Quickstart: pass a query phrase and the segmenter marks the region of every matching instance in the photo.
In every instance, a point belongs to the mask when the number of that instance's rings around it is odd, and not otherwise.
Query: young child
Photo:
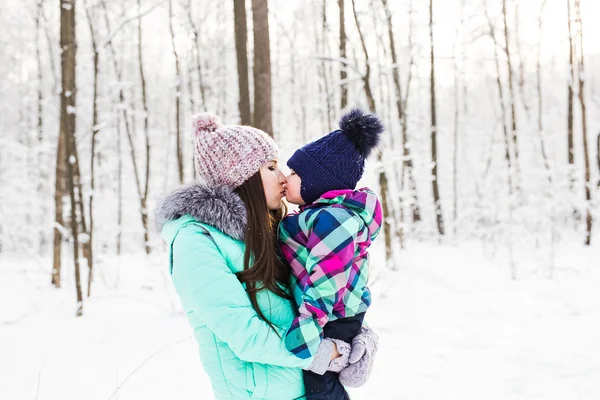
[[[362,328],[364,314],[371,302],[370,290],[366,287],[368,279],[368,248],[379,232],[382,221],[381,207],[376,195],[367,188],[354,190],[364,171],[365,160],[378,143],[383,127],[378,117],[354,108],[340,119],[340,128],[296,151],[287,163],[292,172],[288,178],[286,198],[289,202],[300,206],[300,212],[289,215],[280,224],[279,236],[283,258],[290,264],[293,276],[291,289],[300,312],[285,336],[286,347],[300,358],[314,356],[322,337],[352,342]],[[352,371],[352,367],[360,369],[365,366],[353,365],[343,371],[348,374],[345,382],[334,372],[326,372],[323,376],[304,370],[304,377],[307,399],[330,399],[341,400],[349,398],[342,385],[359,386],[366,377],[360,382],[352,382],[352,375],[359,376],[361,371]],[[353,353],[357,346],[364,351],[365,343],[353,343]],[[372,332],[373,346],[376,346],[376,335]]]

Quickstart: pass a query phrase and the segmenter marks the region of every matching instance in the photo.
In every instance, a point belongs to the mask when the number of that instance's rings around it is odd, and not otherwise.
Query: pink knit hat
[[[236,188],[253,175],[266,163],[279,157],[279,151],[274,141],[265,132],[249,126],[229,125],[223,125],[217,116],[209,113],[203,113],[192,116],[192,132],[194,143],[194,155],[196,171],[205,181],[208,186],[226,185],[232,188]]]

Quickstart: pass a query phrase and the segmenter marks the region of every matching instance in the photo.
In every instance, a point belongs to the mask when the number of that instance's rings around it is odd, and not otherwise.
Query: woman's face
[[[277,160],[272,160],[261,167],[260,171],[267,203],[269,210],[278,210],[281,206],[282,199],[285,197],[286,185],[286,177],[279,169],[277,165]]]
[[[305,205],[305,203],[301,196],[301,179],[292,169],[287,177],[286,194],[286,200],[292,204],[301,205]]]

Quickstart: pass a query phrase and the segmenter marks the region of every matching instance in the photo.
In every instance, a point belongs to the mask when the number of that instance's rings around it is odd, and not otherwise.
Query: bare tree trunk
[[[313,29],[314,37],[308,40],[314,41],[316,49],[316,52],[320,58],[325,54],[325,43],[327,35],[326,32],[326,0],[321,0],[321,7],[317,7],[319,0],[312,0],[315,4],[314,10],[315,12],[315,17],[311,19]],[[318,75],[317,83],[318,87],[318,93],[317,98],[320,104],[324,100],[328,105],[328,100],[325,88],[327,80],[324,56],[323,59],[316,67]],[[330,131],[328,124],[329,124],[327,115],[328,111],[326,107],[319,107],[318,114],[321,120],[321,126],[323,127],[323,131]],[[292,29],[295,33],[294,29],[296,21],[292,22]],[[317,15],[317,10],[321,13]],[[317,21],[321,22],[320,26]]]
[[[302,137],[308,138],[307,119],[307,101],[305,100],[305,96],[306,90],[300,90],[300,107],[299,105],[301,116],[300,120],[301,122],[301,127]],[[301,72],[300,77],[300,81],[301,89],[306,88],[310,85],[308,84],[307,69],[305,68]],[[304,141],[307,142],[308,140]]]
[[[597,140],[597,163],[599,174],[600,172],[600,133],[598,133]],[[596,186],[600,188],[600,177]]]
[[[540,14],[538,22],[540,37],[537,45],[536,64],[536,78],[537,98],[538,102],[537,107],[537,124],[541,150],[541,153],[548,178],[549,183],[552,183],[551,167],[550,166],[545,144],[544,136],[543,117],[543,100],[542,87],[541,64],[541,44],[543,28],[543,15],[547,0],[542,0],[542,4],[540,10]]]
[[[117,241],[117,255],[121,255],[122,239],[123,187],[123,165],[121,125],[121,118],[123,119],[128,139],[132,142],[132,130],[129,123],[129,117],[126,109],[117,112],[117,118],[116,125],[117,129],[118,165],[118,180],[117,184],[118,200],[117,222],[118,226]],[[119,83],[119,104],[124,105],[125,99],[122,81],[122,70],[119,66],[117,59],[117,54],[112,40],[107,42],[112,61],[116,77]],[[101,4],[104,10],[104,17],[107,28],[110,32],[110,23],[106,6],[106,2],[102,0]],[[139,194],[140,189],[139,178],[136,160],[133,155],[133,164],[137,187]]]
[[[387,263],[393,265],[392,236],[392,231],[390,221],[390,216],[395,221],[394,210],[390,207],[389,192],[389,184],[383,161],[383,151],[378,152],[378,163],[380,167],[379,180],[381,195],[381,202],[383,215],[386,252],[386,259]],[[367,98],[369,109],[376,113],[376,106],[370,83],[370,74],[371,70],[370,65],[369,55],[358,18],[355,5],[355,0],[352,0],[352,6],[353,14],[359,35],[363,52],[365,57],[365,61],[366,71],[362,78],[363,80],[365,93]]]
[[[345,9],[344,4],[345,0],[338,0],[339,12],[339,20],[340,58],[342,59],[346,59],[346,43],[345,20]],[[347,105],[348,89],[347,82],[346,84],[347,74],[346,70],[347,66],[346,63],[340,63],[340,82],[341,96],[340,109],[344,109]]]
[[[570,0],[566,0],[567,4],[567,14],[569,46],[569,65],[568,88],[568,101],[567,118],[568,152],[569,174],[569,178],[571,189],[573,189],[574,183],[574,177],[573,173],[575,168],[574,161],[574,143],[573,122],[574,116],[573,112],[574,104],[574,92],[573,87],[575,79],[574,56],[574,46],[571,22],[571,9]]]
[[[143,125],[144,127],[145,149],[145,169],[143,189],[141,187],[138,192],[140,198],[141,218],[144,231],[144,240],[146,255],[151,253],[148,219],[147,201],[149,191],[150,169],[150,162],[151,158],[150,147],[149,122],[148,118],[149,114],[147,95],[146,82],[143,65],[142,40],[142,19],[140,18],[138,22],[138,51],[140,79],[142,94],[142,102],[144,113]],[[135,161],[135,153],[132,146],[132,157],[134,164],[134,168],[137,176],[137,167]],[[141,0],[138,0],[138,12],[141,16]],[[190,96],[193,94],[190,91]],[[132,139],[129,143],[132,144]]]
[[[520,18],[519,3],[515,1],[513,3],[515,7],[515,24],[514,29],[515,45],[517,50],[518,60],[518,80],[519,96],[527,117],[529,121],[531,117],[530,107],[528,103],[525,91],[525,58],[522,53],[521,43]]]
[[[35,19],[35,32],[37,75],[38,92],[37,95],[37,149],[36,156],[38,176],[37,193],[38,198],[41,199],[45,198],[44,191],[45,182],[48,180],[46,169],[47,170],[46,158],[44,155],[44,135],[43,104],[44,98],[43,94],[44,88],[44,82],[42,69],[40,32],[41,26],[41,21],[43,10],[43,4],[41,0],[38,0]],[[39,243],[38,252],[42,256],[45,252],[47,244],[46,233],[46,219],[48,212],[46,202],[41,202],[40,218]]]
[[[319,69],[321,77],[321,81],[324,92],[326,104],[325,128],[329,131],[333,130],[331,124],[334,117],[332,102],[333,100],[330,85],[330,63],[326,63],[324,59],[320,63]],[[322,31],[321,50],[321,54],[331,54],[328,38],[329,30],[327,18],[327,0],[321,0]],[[318,35],[316,39],[318,40]]]
[[[176,78],[175,85],[175,114],[176,136],[176,150],[178,171],[178,175],[180,183],[184,183],[184,168],[182,144],[181,140],[180,121],[180,109],[181,87],[181,76],[179,56],[176,50],[174,29],[173,28],[173,1],[169,0],[169,24],[171,39],[172,49],[175,61]]]
[[[247,22],[245,0],[234,0],[234,16],[235,38],[237,63],[239,94],[239,108],[241,123],[243,125],[251,125],[251,109],[249,89],[249,80],[247,48]]]
[[[67,195],[66,180],[66,150],[67,146],[65,142],[66,138],[66,122],[63,117],[63,106],[62,101],[64,94],[61,94],[61,116],[57,150],[55,192],[55,210],[54,229],[53,252],[53,266],[51,279],[51,283],[57,288],[61,286],[61,262],[62,248],[63,232],[66,232],[63,199]],[[62,32],[62,7],[61,9],[61,36]],[[66,90],[63,85],[62,93]],[[64,4],[69,7],[69,3]],[[49,47],[51,49],[50,40]],[[66,111],[66,105],[64,107]]]
[[[36,128],[30,117],[34,113],[35,105],[28,102],[21,107],[18,112],[19,118],[19,125],[23,133],[16,141],[25,148],[25,153],[22,178],[28,182],[34,182],[36,177],[33,174],[36,157],[36,150],[32,140],[32,134]],[[28,207],[24,212],[24,222],[26,226],[30,227],[34,226],[35,207]],[[31,235],[21,240],[23,248],[32,249],[34,245]],[[22,70],[25,64],[22,58],[17,66],[17,70]]]
[[[70,216],[70,225],[73,241],[73,252],[75,271],[75,277],[77,304],[76,315],[80,317],[83,313],[83,295],[81,285],[81,259],[79,255],[80,250],[79,248],[80,244],[82,248],[82,255],[88,266],[89,270],[93,269],[91,268],[89,249],[86,242],[79,243],[79,236],[82,234],[87,234],[86,230],[83,197],[81,190],[77,151],[76,152],[75,125],[75,116],[73,116],[72,131],[68,127],[65,142],[67,147],[66,152],[67,159],[65,161],[67,165],[67,184],[69,190],[71,215]],[[67,126],[72,125],[67,120]],[[75,99],[72,103],[75,104]]]
[[[575,0],[575,5],[576,19],[578,24],[579,46],[578,76],[579,88],[579,99],[581,108],[582,128],[582,137],[584,156],[585,175],[586,215],[586,233],[585,244],[589,246],[591,244],[592,222],[592,217],[590,208],[592,207],[591,200],[591,176],[589,156],[587,125],[587,112],[585,100],[585,87],[583,34],[582,21],[580,7],[580,0]]]
[[[73,168],[73,181],[75,189],[76,200],[76,204],[78,208],[78,234],[83,236],[84,240],[81,242],[82,258],[87,264],[88,270],[92,268],[91,249],[89,241],[87,240],[89,236],[89,232],[87,228],[85,205],[81,180],[81,174],[80,170],[76,136],[73,135],[72,140],[72,144],[70,151]]]
[[[220,45],[220,50],[218,55],[218,59],[216,71],[217,76],[220,77],[223,86],[228,76],[228,70],[229,62],[227,59],[229,52],[224,40],[221,40]],[[228,112],[229,106],[227,100],[228,95],[226,90],[220,90],[217,95],[218,101],[217,109],[218,111],[217,115],[221,116],[222,121],[228,121]],[[219,1],[216,14],[216,22],[217,26],[225,26],[227,20],[229,20],[230,16],[225,8],[225,1]]]
[[[355,6],[355,0],[352,0],[353,13],[361,41],[363,52],[365,56],[365,72],[362,78],[368,106],[371,111],[376,112],[376,106],[373,93],[371,87],[370,82],[371,68],[368,51],[366,45],[358,19]]]
[[[187,76],[186,82],[187,82],[188,93],[189,109],[189,115],[193,115],[197,111],[196,105],[197,103],[195,97],[193,82],[193,72],[195,68],[194,66],[195,60],[194,49],[190,54],[188,60],[186,72]],[[193,154],[190,161],[193,167],[194,164],[193,159]],[[190,20],[189,12],[187,13]],[[194,169],[191,170],[194,171]]]
[[[413,222],[417,222],[421,220],[418,196],[416,190],[416,185],[413,174],[414,174],[413,168],[412,157],[410,150],[410,144],[408,138],[408,126],[407,117],[405,111],[405,100],[403,96],[400,75],[400,69],[395,44],[392,19],[392,15],[388,6],[387,0],[382,0],[382,2],[386,16],[388,28],[388,36],[390,49],[391,53],[392,63],[394,67],[392,71],[396,97],[396,106],[401,125],[402,132],[403,152],[403,168],[406,169],[408,174],[412,199],[411,198]],[[400,182],[403,178],[397,168],[398,181]]]
[[[146,201],[148,194],[150,156],[148,124],[148,111],[146,89],[146,83],[143,68],[143,58],[141,50],[141,19],[143,15],[140,2],[138,0],[138,57],[140,77],[141,79],[144,125],[145,153],[145,162],[146,166],[144,187],[142,187],[140,175],[137,163],[136,151],[133,140],[133,133],[137,131],[135,116],[131,120],[131,125],[129,120],[128,110],[124,108],[125,102],[125,97],[122,79],[123,71],[123,67],[120,67],[117,60],[117,55],[112,41],[108,43],[109,48],[112,58],[115,73],[120,84],[119,91],[119,104],[123,107],[122,112],[118,111],[117,118],[118,175],[118,224],[117,247],[117,254],[120,255],[122,246],[123,196],[123,155],[120,119],[121,114],[125,124],[125,128],[130,150],[137,194],[140,202],[140,215],[142,224],[144,231],[144,246],[147,254],[150,254],[149,239],[149,231],[147,213]],[[135,105],[133,88],[129,95],[131,98],[131,108],[135,111]],[[109,21],[105,12],[106,25],[109,27]]]
[[[292,106],[296,131],[301,133],[301,138],[304,143],[310,140],[306,135],[306,133],[303,129],[302,116],[300,110],[301,107],[296,105],[296,101],[300,96],[297,91],[297,79],[299,79],[300,75],[297,71],[298,66],[297,57],[297,53],[295,45],[296,43],[295,37],[292,36],[286,28],[282,26],[282,31],[279,37],[285,37],[288,43],[287,48],[289,56],[289,60],[288,64],[290,69],[289,71],[290,76],[289,83],[291,88],[290,91],[290,97],[292,101]],[[295,31],[296,21],[295,18],[291,25],[291,31]]]
[[[117,167],[117,197],[118,201],[117,216],[116,254],[120,257],[122,248],[122,236],[123,228],[122,224],[123,216],[123,166],[122,149],[121,118],[123,118],[126,125],[126,129],[129,130],[127,115],[126,110],[121,113],[118,109],[116,113]],[[112,40],[107,43],[111,56],[116,77],[119,84],[119,103],[124,104],[124,97],[122,85],[122,74],[117,62],[116,53]],[[104,11],[104,18],[107,30],[111,31],[106,1],[100,1]]]
[[[118,161],[117,162],[117,196],[118,200],[117,213],[117,230],[116,245],[117,247],[116,252],[119,257],[122,251],[123,215],[123,165],[122,144],[121,119],[121,114],[118,112],[116,124]]]
[[[76,42],[75,19],[75,2],[70,0],[61,0],[61,33],[60,38],[61,50],[61,79],[62,83],[61,98],[61,124],[64,128],[65,134],[65,144],[66,148],[64,161],[67,167],[67,182],[70,195],[71,213],[71,232],[73,240],[73,253],[75,268],[75,277],[77,301],[76,315],[81,316],[83,312],[83,299],[81,285],[79,262],[79,246],[78,239],[79,231],[77,213],[78,209],[75,188],[75,174],[74,163],[77,162],[75,150],[76,146],[75,138],[76,118],[76,85]]]
[[[465,4],[464,0],[461,0],[460,7],[460,14],[461,12],[460,23],[456,29],[455,45],[453,51],[454,86],[454,131],[453,164],[453,234],[455,237],[457,232],[458,210],[458,166],[459,144],[460,110],[459,81],[459,73],[457,47],[460,41],[460,30],[464,25],[464,12]]]
[[[429,19],[430,41],[431,45],[430,50],[430,63],[431,67],[430,82],[431,116],[431,143],[432,165],[432,184],[435,207],[437,225],[439,234],[444,236],[444,225],[442,211],[438,185],[438,180],[437,143],[437,128],[436,109],[435,86],[435,66],[434,47],[433,24],[433,0],[429,0]]]
[[[489,27],[491,36],[494,44],[494,55],[496,70],[496,82],[501,110],[501,116],[505,149],[505,157],[507,164],[507,177],[509,193],[512,194],[513,187],[512,180],[512,161],[510,153],[510,141],[508,131],[508,127],[506,123],[506,106],[505,106],[503,90],[501,79],[501,74],[498,51],[498,44],[493,23],[489,15],[486,6],[484,8]]]
[[[45,38],[47,43],[48,57],[51,71],[53,79],[53,93],[55,93],[59,85],[59,81],[55,59],[55,41],[51,38],[50,33],[49,22],[46,17],[44,13],[44,8],[41,6],[39,10],[41,17],[44,21],[45,27],[44,29],[45,33]]]
[[[273,137],[272,113],[271,84],[271,72],[270,49],[269,27],[268,20],[268,0],[252,0],[252,5],[254,37],[254,64],[253,68],[254,80],[254,126],[264,131]]]
[[[94,213],[94,208],[95,172],[95,164],[97,137],[99,130],[98,105],[97,103],[98,91],[99,61],[99,55],[98,46],[94,24],[94,20],[90,12],[87,0],[84,4],[89,27],[93,53],[93,69],[94,73],[93,84],[92,117],[92,137],[91,142],[90,177],[89,212],[89,224],[88,241],[83,245],[87,247],[87,252],[89,264],[87,287],[87,297],[91,297],[91,285],[93,281],[93,265]]]
[[[454,54],[454,101],[455,105],[454,114],[454,132],[453,137],[454,141],[453,154],[453,217],[452,219],[453,233],[455,236],[457,231],[458,211],[458,172],[459,136],[459,125],[460,127],[459,118],[460,117],[459,110],[459,98],[458,91],[459,93],[458,82],[458,68],[456,58],[456,54]]]
[[[507,20],[506,0],[502,0],[502,10],[504,27],[505,45],[505,52],[507,60],[509,95],[509,100],[511,112],[511,130],[513,146],[513,153],[514,155],[513,164],[515,168],[515,176],[516,186],[518,189],[518,176],[520,175],[519,168],[519,155],[517,131],[515,105],[515,100],[513,84],[513,73],[509,38]]]
[[[64,121],[61,119],[57,150],[55,188],[55,193],[54,197],[55,208],[53,248],[53,264],[51,282],[58,289],[61,285],[61,260],[63,233],[65,230],[65,219],[63,214],[64,210],[62,198],[66,196],[66,176],[65,153],[66,149],[65,140],[65,130]]]
[[[198,103],[195,98],[193,82],[193,74],[194,64],[198,65],[199,61],[199,57],[193,54],[200,51],[194,50],[188,62],[188,77],[187,81],[188,85],[189,113],[188,115],[192,115],[198,111],[197,105]],[[196,182],[198,178],[197,173],[195,166],[194,154],[192,153],[188,161],[191,167],[192,181]],[[203,100],[201,98],[202,105],[200,110],[207,111]],[[196,39],[197,37],[196,29],[192,26],[192,33]],[[193,24],[192,19],[191,12],[187,12],[191,24]],[[190,11],[191,9],[191,0],[189,0],[188,5]]]
[[[206,110],[206,90],[205,88],[202,70],[201,50],[202,48],[200,40],[200,31],[196,26],[193,21],[192,15],[195,15],[192,11],[192,1],[188,0],[187,13],[192,31],[195,49],[195,61],[198,77],[198,83],[201,99],[201,104],[202,110]],[[191,168],[194,172],[194,180],[196,177],[196,173],[195,168]],[[190,96],[192,92],[190,89]]]
[[[409,152],[410,146],[408,136],[408,122],[407,117],[403,118],[402,131],[403,149],[404,167],[409,172],[407,173],[409,189],[412,194],[413,200],[411,206],[413,217],[413,222],[417,222],[421,221],[421,215],[414,172],[413,161],[413,155]],[[413,74],[413,68],[415,65],[415,59],[413,51],[414,47],[413,36],[414,25],[413,16],[413,4],[412,0],[409,0],[409,33],[408,37],[410,54],[410,59],[408,71],[408,75],[405,94],[403,102],[403,109],[406,110],[407,108],[410,92],[410,87]],[[404,189],[404,179],[403,181],[402,190]]]

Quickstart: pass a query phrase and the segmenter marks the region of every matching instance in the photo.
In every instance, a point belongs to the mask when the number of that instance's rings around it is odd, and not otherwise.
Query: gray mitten
[[[338,353],[340,353],[341,356],[331,361],[328,366],[327,370],[338,373],[340,372],[349,365],[349,360],[351,353],[352,348],[351,348],[350,344],[338,339],[324,339],[327,340],[332,340],[336,345]]]
[[[339,377],[341,383],[345,386],[356,388],[362,386],[368,379],[372,370],[375,355],[377,351],[379,338],[377,334],[367,326],[363,326],[356,337],[352,341],[352,350],[349,359],[350,365],[341,371]]]
[[[327,371],[341,372],[340,371],[349,365],[349,360],[351,352],[351,345],[345,342],[337,339],[324,338],[321,342],[310,366],[305,369],[322,376]],[[333,354],[334,344],[337,348],[337,350],[342,356],[335,359],[336,360],[331,360],[332,352]]]

